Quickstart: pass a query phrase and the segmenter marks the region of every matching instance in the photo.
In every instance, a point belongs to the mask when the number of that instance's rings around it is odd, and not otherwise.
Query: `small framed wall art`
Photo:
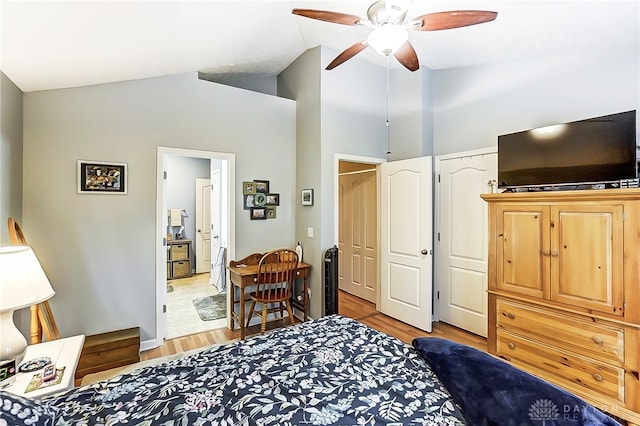
[[[255,182],[251,181],[244,181],[243,184],[243,195],[254,194],[256,193],[256,187]]]
[[[260,208],[251,208],[250,217],[251,220],[263,220],[267,218],[267,215],[266,208],[262,207]]]
[[[301,192],[301,204],[304,206],[313,206],[314,201],[313,198],[313,189],[302,189]]]
[[[278,206],[280,205],[279,198],[279,194],[275,194],[271,193],[266,195],[266,205],[269,206]]]
[[[127,163],[102,162],[82,160],[77,160],[77,193],[123,194],[127,194],[128,177],[127,174]]]
[[[254,180],[255,187],[255,191],[258,193],[265,193],[263,194],[269,193],[269,181],[263,180]]]

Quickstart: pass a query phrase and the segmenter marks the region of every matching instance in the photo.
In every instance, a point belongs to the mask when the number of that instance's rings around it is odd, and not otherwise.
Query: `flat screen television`
[[[536,187],[596,184],[618,182],[622,179],[636,179],[637,174],[636,110],[620,113],[498,136],[498,186],[502,188]]]

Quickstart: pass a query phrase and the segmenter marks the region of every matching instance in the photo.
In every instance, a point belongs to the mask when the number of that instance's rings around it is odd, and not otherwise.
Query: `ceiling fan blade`
[[[413,47],[408,40],[394,53],[395,58],[404,66],[411,71],[415,71],[419,68],[419,64],[417,55]]]
[[[334,23],[346,25],[359,25],[361,18],[357,16],[353,15],[346,14],[328,11],[307,9],[301,9],[295,8],[292,10],[292,14],[314,19]]]
[[[497,12],[487,11],[463,10],[459,11],[453,11],[439,12],[422,15],[411,20],[409,27],[416,30],[425,31],[432,31],[457,28],[488,22],[496,19]]]
[[[346,49],[335,58],[326,68],[326,70],[331,70],[354,56],[359,53],[363,50],[368,46],[368,42],[365,40],[358,42]]]

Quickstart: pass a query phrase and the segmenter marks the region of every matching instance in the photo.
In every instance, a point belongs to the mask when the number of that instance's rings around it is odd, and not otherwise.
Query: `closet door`
[[[437,258],[436,271],[438,316],[440,320],[485,337],[487,336],[487,273],[488,251],[487,204],[480,198],[480,194],[489,192],[491,188],[490,181],[497,178],[497,153],[491,153],[473,155],[461,153],[460,156],[437,159],[438,171],[438,234],[436,238]]]
[[[375,169],[371,170],[347,173],[340,176],[340,194],[339,283],[341,289],[375,304],[376,298],[377,276],[377,221],[376,208],[377,190]]]

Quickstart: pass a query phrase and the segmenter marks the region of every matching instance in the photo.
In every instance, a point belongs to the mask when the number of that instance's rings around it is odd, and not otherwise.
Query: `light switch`
[[[308,227],[307,230],[307,235],[309,238],[313,238],[313,229],[312,227]]]

